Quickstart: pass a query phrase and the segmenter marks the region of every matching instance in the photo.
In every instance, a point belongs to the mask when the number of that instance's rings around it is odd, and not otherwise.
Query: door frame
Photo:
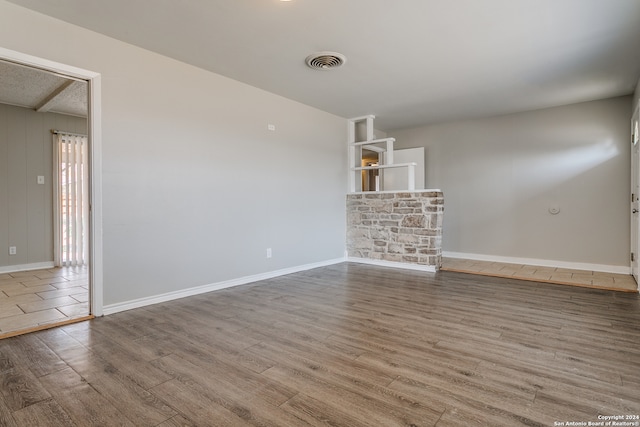
[[[88,82],[88,129],[90,173],[89,180],[90,195],[89,230],[89,261],[90,265],[89,274],[89,314],[96,316],[103,316],[103,266],[102,207],[102,147],[101,98],[101,75],[95,72],[52,61],[0,47],[0,59],[18,64],[27,66],[84,80]]]
[[[640,203],[639,199],[640,195],[640,135],[638,135],[637,124],[640,119],[640,104],[634,108],[631,121],[631,181],[631,191],[630,200],[631,204],[630,223],[630,251],[631,255],[630,260],[630,266],[631,274],[638,284],[639,282],[640,248]]]

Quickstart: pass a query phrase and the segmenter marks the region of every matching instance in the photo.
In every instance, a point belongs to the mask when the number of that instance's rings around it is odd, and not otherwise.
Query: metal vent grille
[[[306,63],[310,68],[320,70],[327,70],[336,68],[342,66],[346,61],[346,57],[340,53],[332,52],[319,52],[308,56],[306,59]]]

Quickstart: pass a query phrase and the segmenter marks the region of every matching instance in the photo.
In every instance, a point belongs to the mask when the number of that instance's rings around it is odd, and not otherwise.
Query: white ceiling
[[[226,76],[344,117],[376,114],[376,127],[384,130],[452,120],[495,115],[623,95],[632,93],[640,75],[640,0],[295,0],[286,2],[268,0],[9,0],[15,3]],[[338,51],[348,58],[343,68],[328,71],[315,71],[306,67],[304,60],[310,53],[323,50]]]

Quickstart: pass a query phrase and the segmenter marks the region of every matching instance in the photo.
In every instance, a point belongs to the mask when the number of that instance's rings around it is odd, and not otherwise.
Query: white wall
[[[41,113],[25,108],[0,104],[0,270],[9,271],[47,262],[53,263],[53,209],[52,188],[53,164],[53,146],[52,129],[78,133],[87,133],[86,119],[51,113]],[[9,246],[15,246],[18,253],[14,256],[10,256],[8,250]],[[37,184],[37,176],[45,176],[45,185]]]
[[[426,187],[443,189],[445,200],[443,250],[450,252],[618,266],[629,266],[629,181],[630,171],[629,132],[631,96],[610,99],[484,119],[455,122],[410,129],[388,131],[397,139],[396,148],[425,147],[427,163]],[[556,204],[562,211],[557,215],[551,215],[547,209]]]
[[[632,108],[632,114],[638,106],[638,104],[640,101],[640,79],[639,79],[637,84],[633,95]]]
[[[343,257],[345,248],[346,120],[269,93],[22,8],[0,0],[0,43],[1,47],[102,73],[104,276],[104,301],[107,305],[281,269]],[[273,248],[273,259],[266,260],[266,247]],[[267,124],[275,124],[276,132],[267,131]]]

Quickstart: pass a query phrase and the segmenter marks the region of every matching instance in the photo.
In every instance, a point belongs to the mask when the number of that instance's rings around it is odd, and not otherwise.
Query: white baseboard
[[[36,270],[52,268],[54,267],[54,261],[44,262],[19,265],[4,266],[0,267],[0,273],[11,273],[16,272]]]
[[[260,281],[298,272],[345,262],[344,257],[330,260],[288,268],[268,272],[215,283],[166,293],[108,305],[103,307],[103,314],[108,315],[124,311],[173,300],[196,295]]]
[[[432,266],[416,264],[408,263],[395,262],[382,260],[377,260],[365,258],[351,257],[347,257],[348,262],[360,263],[379,266],[396,268],[429,272],[436,273],[436,267]]]
[[[573,269],[578,270],[594,271],[619,274],[631,274],[631,269],[627,266],[621,266],[598,264],[559,261],[555,260],[550,260],[531,258],[522,258],[466,253],[443,251],[442,257],[461,259],[518,264],[522,264],[545,267]]]

